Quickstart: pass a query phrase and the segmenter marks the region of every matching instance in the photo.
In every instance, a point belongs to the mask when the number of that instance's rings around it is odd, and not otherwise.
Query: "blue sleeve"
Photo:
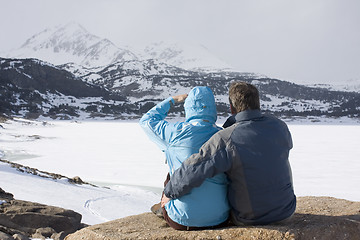
[[[220,173],[224,173],[231,169],[232,162],[229,151],[226,146],[226,145],[216,133],[212,138],[201,147],[199,153],[191,155],[172,175],[164,190],[164,194],[168,197],[174,199],[178,198],[188,193],[195,187],[199,187],[203,182],[206,178],[210,178]]]
[[[173,124],[169,124],[165,119],[170,109],[171,104],[175,104],[174,98],[169,97],[155,106],[151,109],[140,119],[139,123],[142,128],[152,141],[156,143],[163,152],[166,148],[167,144],[169,142],[173,128]]]

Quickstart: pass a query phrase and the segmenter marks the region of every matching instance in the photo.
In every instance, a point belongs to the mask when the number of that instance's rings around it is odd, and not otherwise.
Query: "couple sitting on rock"
[[[141,118],[140,124],[147,134],[160,148],[165,153],[170,172],[165,183],[161,203],[152,207],[153,212],[160,212],[168,224],[176,230],[192,230],[225,226],[231,221],[234,225],[245,225],[268,224],[283,221],[291,217],[295,211],[296,203],[296,198],[294,194],[291,171],[288,159],[289,151],[292,147],[291,135],[285,123],[272,116],[263,115],[260,111],[259,93],[255,86],[244,82],[235,82],[230,85],[229,93],[230,107],[232,115],[223,125],[224,129],[215,125],[217,117],[215,101],[212,91],[207,87],[195,87],[187,94],[170,97],[152,108]],[[170,123],[164,120],[172,105],[184,102],[186,118],[185,122]]]

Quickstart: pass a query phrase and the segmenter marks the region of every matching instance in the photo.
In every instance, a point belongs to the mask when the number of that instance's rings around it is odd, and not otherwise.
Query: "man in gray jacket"
[[[231,220],[235,225],[252,224],[268,224],[281,221],[292,216],[296,207],[296,198],[294,194],[291,170],[288,158],[292,143],[291,135],[286,124],[282,121],[272,116],[263,115],[260,111],[259,93],[255,86],[244,82],[235,82],[230,85],[229,94],[230,106],[233,116],[228,119],[225,124],[226,128],[218,132],[203,145],[198,153],[194,154],[185,161],[179,169],[175,171],[165,188],[162,204],[166,203],[169,199],[175,199],[186,194],[193,188],[200,186],[206,178],[210,178],[220,173],[226,172],[229,182],[228,197],[231,208]]]

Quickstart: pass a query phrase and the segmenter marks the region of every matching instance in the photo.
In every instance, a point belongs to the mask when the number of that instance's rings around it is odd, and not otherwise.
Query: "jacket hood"
[[[184,105],[186,118],[186,122],[195,119],[204,119],[214,123],[216,122],[217,116],[216,106],[214,96],[210,88],[208,87],[194,87],[189,93],[185,101]]]

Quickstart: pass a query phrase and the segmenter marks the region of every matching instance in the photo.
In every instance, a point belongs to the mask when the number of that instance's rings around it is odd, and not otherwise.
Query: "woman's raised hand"
[[[181,94],[183,95],[172,96],[173,100],[174,98],[175,103],[179,103],[184,102],[188,95],[189,94]]]

